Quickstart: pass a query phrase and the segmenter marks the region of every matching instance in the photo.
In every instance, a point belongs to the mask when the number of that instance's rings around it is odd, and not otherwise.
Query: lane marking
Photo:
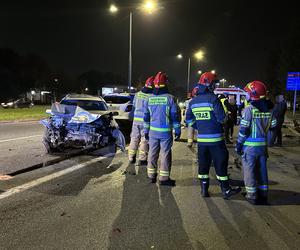
[[[108,158],[116,155],[113,153],[111,153],[104,156],[98,157],[86,162],[79,164],[73,166],[64,170],[45,176],[35,180],[16,187],[10,189],[0,194],[0,200],[8,197],[13,195],[27,190],[44,183],[54,179],[70,173],[85,167],[89,165]]]
[[[13,141],[16,140],[22,140],[31,138],[40,137],[43,135],[31,135],[33,136],[21,137],[15,138],[3,140],[0,140],[0,143]]]

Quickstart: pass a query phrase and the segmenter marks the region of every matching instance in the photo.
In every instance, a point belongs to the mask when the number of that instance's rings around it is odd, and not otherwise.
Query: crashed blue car
[[[95,114],[88,111],[77,106],[54,103],[48,112],[51,116],[47,119],[41,121],[41,123],[46,128],[43,139],[43,143],[48,153],[63,152],[68,149],[96,149],[115,144],[117,146],[123,151],[125,150],[125,139],[116,122],[113,117],[115,114],[111,112],[101,112],[101,114]]]

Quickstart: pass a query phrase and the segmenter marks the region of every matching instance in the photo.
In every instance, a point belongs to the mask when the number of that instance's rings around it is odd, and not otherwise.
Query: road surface
[[[284,129],[284,148],[270,148],[269,168],[270,190],[270,206],[253,206],[247,203],[241,193],[229,201],[223,200],[212,168],[210,175],[213,180],[210,188],[211,198],[201,198],[195,162],[195,149],[189,150],[184,141],[174,143],[172,176],[176,181],[176,187],[161,187],[155,184],[149,184],[144,167],[129,165],[125,153],[119,153],[113,157],[103,158],[89,155],[76,157],[54,165],[16,176],[9,181],[0,181],[0,249],[202,249],[299,249],[300,243],[300,157],[299,137],[294,136],[288,129]],[[234,184],[242,184],[242,171],[231,146],[229,172]]]
[[[42,125],[37,122],[20,122],[18,123],[0,123],[0,174],[6,174],[15,172],[32,166],[38,164],[57,158],[56,156],[51,156],[47,154],[44,147],[42,143],[42,137],[44,129]]]

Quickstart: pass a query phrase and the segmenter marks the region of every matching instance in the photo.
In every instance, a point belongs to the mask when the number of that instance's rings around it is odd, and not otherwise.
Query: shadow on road
[[[266,224],[277,236],[279,238],[287,245],[289,249],[298,249],[300,244],[300,240],[299,236],[300,232],[300,227],[292,221],[286,216],[278,210],[276,209],[270,209],[270,207],[255,207],[255,210],[260,217],[262,221],[264,221]],[[298,196],[298,200],[299,202],[299,198]]]
[[[122,202],[121,211],[114,223],[109,238],[109,249],[173,249],[193,249],[188,237],[184,229],[180,212],[172,193],[171,187],[161,187],[154,184],[150,184],[146,177],[146,167],[138,170],[137,175],[127,174],[124,184],[123,198]],[[127,173],[131,173],[134,171],[133,166],[127,166]]]
[[[231,223],[222,210],[222,209],[227,210],[226,206],[220,206],[220,209],[217,205],[212,199],[208,198],[209,199],[204,199],[208,209],[211,217],[220,232],[220,239],[224,239],[225,242],[229,249],[242,249],[245,247],[244,249],[268,249],[268,247],[261,236],[260,236],[256,230],[250,227],[251,223],[247,217],[244,213],[245,211],[250,210],[245,206],[241,205],[240,203],[230,202],[225,202],[230,210],[235,223]],[[237,224],[238,230],[236,227]]]
[[[79,170],[73,172],[65,176],[56,179],[48,184],[39,186],[33,189],[37,192],[44,193],[52,195],[61,196],[77,196],[85,187],[91,180],[91,179],[95,179],[97,183],[97,179],[104,175],[110,174],[118,169],[122,166],[123,162],[115,156],[116,157],[108,157],[101,160],[95,163],[89,165]],[[94,151],[92,154],[78,157],[77,160],[77,164],[83,163],[92,159],[98,156]],[[114,148],[110,148],[111,152],[112,153],[114,152]],[[106,181],[105,180],[100,181]]]

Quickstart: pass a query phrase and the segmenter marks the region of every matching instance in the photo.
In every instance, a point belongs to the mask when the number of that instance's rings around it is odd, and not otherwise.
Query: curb
[[[0,121],[0,125],[16,124],[25,123],[37,122],[41,120],[42,119],[29,119],[27,120],[14,120]]]

